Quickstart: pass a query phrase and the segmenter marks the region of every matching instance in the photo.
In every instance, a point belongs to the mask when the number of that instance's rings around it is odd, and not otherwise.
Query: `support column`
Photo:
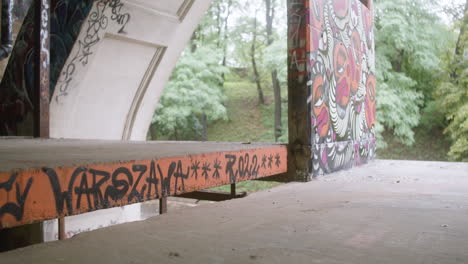
[[[50,5],[49,0],[40,0],[35,3],[40,3],[40,6],[36,6],[35,11],[35,39],[36,43],[34,53],[36,55],[35,62],[36,63],[34,80],[35,86],[35,90],[38,94],[35,96],[34,127],[34,137],[49,138],[49,126],[50,84]]]
[[[288,120],[289,138],[288,161],[288,172],[290,180],[303,181],[307,181],[311,179],[312,168],[311,145],[311,132],[310,111],[307,102],[309,95],[309,90],[307,86],[308,78],[308,42],[307,38],[308,34],[307,22],[308,4],[310,0],[287,0],[288,28]]]
[[[33,64],[34,66],[34,98],[33,102],[34,120],[33,137],[49,138],[49,108],[50,96],[49,92],[50,84],[50,19],[50,0],[33,1],[31,8],[34,8],[34,52],[35,56]],[[43,242],[43,228],[42,223],[36,223],[7,229],[0,230],[0,252],[27,246]],[[3,0],[2,11],[2,15],[9,14],[10,19],[12,14],[12,0]],[[4,46],[9,43],[10,50],[12,40],[4,36],[2,31],[2,50],[1,55],[4,50]],[[9,25],[2,25],[2,30],[9,29],[9,33],[11,38],[11,24]]]
[[[375,60],[372,5],[372,0],[363,1],[337,0],[288,0],[288,70],[289,92],[289,171],[295,180],[306,181],[314,177],[361,165],[374,158],[375,153],[376,95]]]
[[[233,183],[230,185],[230,191],[231,197],[233,200],[236,196],[236,185],[237,184]]]
[[[166,214],[167,212],[167,197],[163,197],[159,199],[159,214]]]

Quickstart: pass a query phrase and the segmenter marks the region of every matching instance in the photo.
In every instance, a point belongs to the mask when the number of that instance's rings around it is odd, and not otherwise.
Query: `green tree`
[[[277,77],[281,86],[287,85],[287,41],[284,39],[279,39],[274,41],[271,45],[267,46],[264,51],[263,66],[267,71],[271,71],[276,70],[277,72]]]
[[[156,128],[157,134],[177,140],[199,139],[202,135],[203,127],[203,119],[206,118],[208,122],[227,118],[226,108],[223,104],[224,96],[222,85],[222,76],[225,72],[225,68],[219,63],[222,59],[222,53],[212,52],[216,47],[198,47],[194,52],[186,51],[179,61],[167,85],[153,118],[154,127]]]
[[[379,147],[386,146],[379,133],[386,129],[393,130],[394,135],[403,143],[410,145],[414,142],[413,128],[419,124],[421,109],[427,105],[433,100],[432,95],[437,86],[438,80],[442,71],[441,66],[440,56],[447,45],[447,41],[451,40],[449,32],[440,20],[432,11],[434,5],[434,1],[412,0],[382,0],[376,2],[375,38],[376,44],[376,77],[378,81],[377,105],[378,122],[377,127]]]
[[[459,17],[459,34],[453,54],[449,60],[450,62],[443,80],[435,93],[439,107],[443,110],[448,124],[445,133],[449,134],[453,143],[448,154],[450,159],[456,161],[468,162],[468,59],[466,46],[468,46],[468,0],[464,7],[464,15]]]
[[[263,56],[265,47],[264,41],[265,39],[264,30],[257,18],[258,9],[256,9],[252,18],[250,15],[245,15],[238,18],[232,31],[232,39],[235,44],[234,50],[236,55],[235,62],[243,67],[251,69],[252,75],[252,79],[256,84],[259,102],[259,104],[265,104],[265,98],[263,88],[262,89],[264,70],[262,67]],[[251,7],[248,5],[247,10]]]
[[[274,129],[275,141],[278,141],[282,134],[282,117],[281,119],[282,111],[281,88],[280,82],[278,78],[278,72],[275,67],[271,72],[271,78],[274,95],[275,112],[274,117]],[[275,35],[273,31],[273,25],[275,17],[275,11],[277,7],[277,0],[264,0],[265,6],[266,30],[266,40],[268,46],[272,45],[275,39]]]

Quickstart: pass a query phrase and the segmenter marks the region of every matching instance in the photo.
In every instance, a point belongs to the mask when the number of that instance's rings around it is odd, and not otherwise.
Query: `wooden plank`
[[[6,172],[0,172],[0,228],[11,227],[65,216],[74,215],[106,208],[115,207],[199,190],[242,181],[284,173],[287,169],[287,151],[286,146],[278,145],[259,145],[241,150],[206,153],[137,160],[114,162],[85,164],[51,167],[43,166]],[[183,143],[179,143],[178,147],[183,147]],[[25,155],[23,159],[27,160],[29,156]],[[34,164],[39,164],[37,159]]]

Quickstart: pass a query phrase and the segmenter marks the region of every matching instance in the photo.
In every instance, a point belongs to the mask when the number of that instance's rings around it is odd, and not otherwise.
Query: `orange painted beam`
[[[40,168],[0,173],[0,228],[6,228],[66,216],[73,215],[150,200],[247,180],[285,173],[287,169],[287,147],[278,145],[245,150],[162,158],[154,160],[147,160],[51,168]]]

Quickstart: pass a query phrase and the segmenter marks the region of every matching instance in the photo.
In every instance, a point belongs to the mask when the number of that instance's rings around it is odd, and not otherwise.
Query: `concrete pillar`
[[[34,49],[35,55],[33,61],[30,65],[34,71],[32,75],[33,89],[32,93],[34,96],[32,102],[34,106],[34,117],[32,121],[33,127],[32,132],[34,137],[49,138],[49,87],[50,77],[49,73],[50,69],[50,0],[42,0],[35,2],[29,16],[29,21],[34,21],[33,34],[31,49]],[[43,242],[43,227],[42,223],[36,223],[8,229],[0,229],[0,251],[4,251],[27,246]],[[13,2],[9,0],[3,0],[2,9],[2,33],[10,32],[7,38],[2,34],[2,50],[11,49],[12,39],[12,8]],[[14,129],[10,131],[4,128],[0,128],[0,135],[14,132],[14,136],[19,136],[20,132]],[[0,101],[8,106],[7,99],[0,97]],[[1,121],[7,123],[5,119]],[[1,127],[5,124],[0,124]],[[6,113],[12,115],[12,113]]]
[[[309,61],[307,50],[307,28],[306,19],[308,4],[309,0],[288,0],[287,3],[288,8],[287,12],[288,16],[288,122],[289,136],[288,171],[290,180],[304,181],[308,181],[312,172],[311,151],[311,133],[309,107],[306,100],[309,96],[309,89],[307,88],[308,74],[308,66],[307,62]]]
[[[289,166],[290,178],[294,180],[306,181],[314,177],[365,163],[375,156],[375,126],[376,110],[375,59],[373,27],[372,1],[348,0],[288,0],[288,65],[289,97]]]

